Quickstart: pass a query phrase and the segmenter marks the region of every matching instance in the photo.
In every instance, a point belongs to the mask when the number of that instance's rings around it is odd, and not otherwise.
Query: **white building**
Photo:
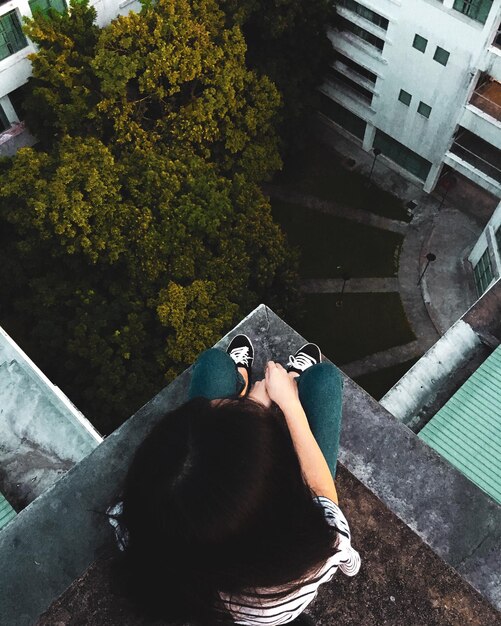
[[[479,297],[493,284],[501,277],[501,202],[496,209],[481,235],[470,254],[468,258],[474,268],[474,274],[477,290]]]
[[[27,57],[36,50],[34,46],[23,33],[21,28],[23,16],[32,17],[32,12],[36,10],[46,12],[50,7],[61,11],[66,8],[65,0],[0,0],[0,156],[13,154],[19,146],[32,144],[34,140],[25,130],[20,120],[22,118],[21,107],[23,92],[22,88],[31,74],[31,63]],[[108,23],[119,14],[127,14],[131,9],[139,10],[141,4],[136,0],[95,0],[91,2],[97,12],[97,23],[102,26]]]
[[[501,199],[501,81],[501,34],[499,27],[501,16],[501,0],[348,0],[338,0],[337,19],[329,34],[336,53],[336,60],[322,89],[325,96],[323,112],[341,131],[369,151],[377,147],[388,164],[407,178],[422,185],[425,191],[431,191],[442,174],[452,169],[457,177],[464,176]]]

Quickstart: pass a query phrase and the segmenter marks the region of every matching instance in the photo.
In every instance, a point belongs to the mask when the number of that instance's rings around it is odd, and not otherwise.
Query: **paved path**
[[[398,346],[379,352],[370,355],[361,359],[342,366],[341,364],[340,369],[351,378],[355,379],[360,376],[402,363],[414,358],[420,357],[424,352],[422,343],[418,338],[410,343]]]
[[[368,293],[399,292],[399,287],[398,277],[385,277],[377,278],[352,278],[346,281],[344,293]],[[301,288],[304,293],[340,293],[343,286],[343,279],[338,278],[336,279],[310,279],[301,281]]]
[[[269,184],[264,184],[263,191],[273,197],[292,204],[297,204],[308,208],[362,224],[405,235],[409,224],[406,222],[387,218],[377,215],[365,210],[345,206],[335,202],[322,199],[316,197],[285,189],[283,187]]]

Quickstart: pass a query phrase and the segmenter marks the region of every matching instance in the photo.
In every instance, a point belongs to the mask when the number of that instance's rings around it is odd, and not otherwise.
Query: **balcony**
[[[489,77],[487,77],[482,84],[477,87],[470,100],[470,104],[476,107],[495,119],[501,122],[501,83]]]
[[[471,167],[499,184],[501,183],[501,151],[486,141],[461,126],[453,144],[450,149],[450,153],[456,156]]]

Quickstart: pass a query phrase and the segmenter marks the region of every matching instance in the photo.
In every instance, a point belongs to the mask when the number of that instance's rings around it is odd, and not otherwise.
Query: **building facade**
[[[493,284],[501,277],[501,202],[497,207],[470,254],[468,258],[474,269],[474,275],[477,291],[479,297]]]
[[[410,2],[398,0],[338,0],[337,17],[329,33],[337,57],[321,90],[324,96],[322,112],[344,133],[368,151],[376,149],[375,157],[382,159],[407,178],[423,186],[425,191],[432,191],[440,178],[454,170],[454,176],[465,177],[496,196],[501,198],[501,0],[414,0]]]
[[[31,63],[28,58],[30,54],[36,52],[36,48],[22,32],[23,16],[32,17],[34,11],[47,12],[50,8],[62,11],[66,9],[65,0],[0,0],[0,155],[11,155],[20,147],[34,143],[34,139],[27,133],[22,122],[21,104],[23,97],[23,87],[31,74]],[[97,11],[97,23],[102,26],[108,23],[119,14],[127,14],[131,9],[139,11],[140,3],[136,0],[93,0],[91,3]]]

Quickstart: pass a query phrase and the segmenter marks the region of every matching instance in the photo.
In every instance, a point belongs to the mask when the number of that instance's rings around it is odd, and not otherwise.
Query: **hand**
[[[283,411],[287,407],[300,404],[297,384],[294,378],[298,375],[294,373],[288,373],[283,366],[270,360],[267,365],[265,374],[266,388],[269,396]]]
[[[261,380],[255,382],[250,391],[248,395],[250,399],[260,403],[268,409],[271,405],[271,400],[268,394],[265,381]]]

